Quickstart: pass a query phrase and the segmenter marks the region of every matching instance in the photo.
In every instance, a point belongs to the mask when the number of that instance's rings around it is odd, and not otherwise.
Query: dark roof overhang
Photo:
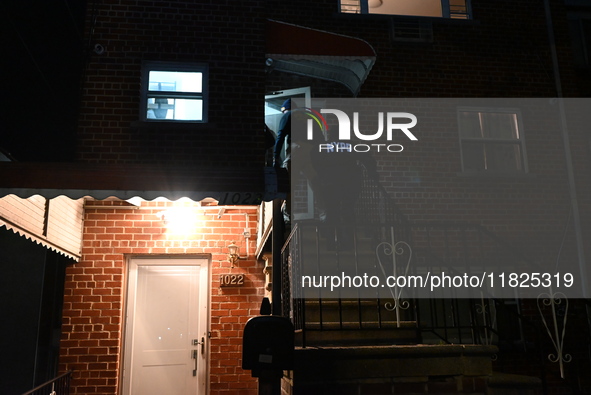
[[[356,96],[374,64],[376,59],[376,53],[370,44],[358,38],[333,33],[272,20],[267,20],[267,46],[266,50],[267,66],[274,70],[338,82],[344,85]]]

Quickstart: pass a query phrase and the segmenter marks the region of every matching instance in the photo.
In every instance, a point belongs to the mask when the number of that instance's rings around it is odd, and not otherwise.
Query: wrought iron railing
[[[68,371],[50,380],[21,395],[70,395],[70,386],[72,371]]]
[[[334,291],[329,289],[328,284],[319,284],[328,275],[343,273],[381,279],[381,285],[387,275],[415,275],[428,272],[437,273],[462,274],[454,271],[460,265],[484,267],[488,260],[497,260],[492,254],[500,250],[493,245],[498,241],[479,226],[423,225],[398,232],[391,226],[357,225],[345,235],[344,229],[337,229],[315,221],[297,223],[289,237],[282,252],[282,267],[283,313],[292,319],[296,330],[300,331],[305,346],[306,330],[382,329],[391,330],[414,323],[424,343],[495,344],[502,342],[523,343],[518,304],[515,299],[496,299],[485,292],[475,293],[473,297],[454,298],[453,295],[443,294],[432,298],[416,297],[395,287],[368,289],[363,287]],[[512,327],[511,336],[518,335],[518,339],[508,339],[508,334],[498,332],[499,319]],[[420,240],[417,244],[407,243],[411,238]],[[403,240],[400,235],[406,235],[410,239]],[[516,256],[513,263],[522,259]]]
[[[562,349],[568,309],[568,299],[542,294],[537,298],[543,326],[530,305],[514,297],[490,295],[485,289],[469,297],[457,298],[450,294],[419,298],[390,289],[386,295],[379,293],[373,296],[363,293],[343,295],[321,291],[313,294],[302,286],[302,276],[307,273],[337,273],[344,268],[359,274],[361,266],[369,275],[384,276],[388,263],[399,273],[446,272],[459,275],[477,266],[482,270],[503,263],[514,270],[532,268],[533,263],[490,231],[479,225],[460,223],[410,223],[391,200],[382,186],[365,171],[360,195],[352,216],[354,225],[347,228],[341,223],[334,225],[316,219],[296,222],[282,250],[282,313],[292,319],[301,346],[313,345],[319,339],[313,333],[322,332],[329,333],[328,339],[337,332],[358,331],[358,338],[363,338],[370,330],[373,344],[412,342],[413,338],[392,336],[375,336],[375,331],[394,332],[414,327],[419,335],[413,341],[434,344],[472,344],[497,345],[501,351],[519,352],[523,355],[536,355],[536,364],[545,387],[544,361],[559,362],[561,375],[571,356]],[[349,341],[356,336],[334,335],[334,339]],[[565,311],[556,312],[560,306]],[[552,312],[543,311],[544,306]]]
[[[509,316],[515,321],[515,316],[504,311],[519,305],[514,301],[493,300],[486,292],[476,293],[469,298],[457,298],[449,294],[430,295],[426,298],[403,292],[398,286],[376,289],[374,294],[366,289],[334,293],[326,290],[302,287],[303,274],[317,277],[345,272],[382,278],[394,274],[452,273],[463,268],[465,272],[476,266],[481,268],[502,261],[515,267],[526,265],[526,259],[508,248],[499,238],[479,225],[442,223],[430,224],[411,224],[393,202],[379,182],[363,167],[362,186],[349,223],[314,220],[297,222],[282,250],[282,312],[291,317],[304,345],[306,340],[306,330],[387,329],[406,327],[411,323],[421,332],[421,341],[428,342],[491,344],[502,340],[496,328],[500,316]]]

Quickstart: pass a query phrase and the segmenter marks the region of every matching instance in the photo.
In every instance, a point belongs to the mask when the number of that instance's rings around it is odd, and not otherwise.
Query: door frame
[[[136,310],[130,301],[130,291],[136,291],[130,285],[133,261],[148,261],[148,265],[159,266],[165,265],[176,266],[190,266],[195,265],[195,261],[201,261],[201,273],[199,281],[199,292],[204,289],[202,296],[205,296],[199,307],[205,317],[200,326],[203,330],[205,339],[205,367],[204,378],[205,382],[203,387],[204,395],[209,394],[210,380],[210,367],[211,349],[210,345],[211,335],[211,256],[206,254],[186,254],[180,255],[173,254],[169,255],[130,255],[126,257],[123,288],[123,294],[121,342],[121,351],[119,374],[119,394],[129,395],[129,386],[131,382],[127,380],[126,372],[131,366],[132,342],[127,340],[133,335],[133,318],[129,316]],[[131,300],[135,303],[135,294]],[[138,287],[136,282],[133,287]]]
[[[298,97],[303,97],[306,106],[309,107],[311,106],[311,86],[289,89],[272,92],[265,95],[265,116],[267,116],[267,101],[274,99],[280,99],[281,101],[285,100],[289,98]],[[267,125],[276,137],[277,130],[276,130],[276,125],[270,125],[272,126]],[[271,128],[271,126],[275,127],[275,129]]]
[[[303,98],[306,107],[311,107],[312,100],[311,95],[311,87],[309,86],[281,90],[269,93],[265,95],[265,118],[267,117],[267,101],[275,99],[285,100],[289,98]],[[314,193],[309,184],[307,190],[307,194],[306,211],[304,212],[293,214],[294,220],[314,219]],[[277,123],[278,124],[268,125],[265,119],[265,124],[272,132],[275,138],[277,137],[277,128],[281,114],[278,114]],[[286,147],[284,145],[283,150],[285,151]]]

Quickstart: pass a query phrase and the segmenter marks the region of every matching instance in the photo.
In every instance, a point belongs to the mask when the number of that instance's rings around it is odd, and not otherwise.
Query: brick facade
[[[495,1],[472,1],[473,20],[428,20],[432,27],[432,39],[428,42],[394,41],[391,34],[392,24],[404,22],[416,23],[421,19],[389,16],[339,14],[337,1],[322,0],[297,7],[286,7],[281,1],[269,0],[266,9],[269,18],[359,38],[368,41],[376,51],[377,59],[367,80],[361,88],[360,97],[554,97],[556,93],[552,71],[552,63],[543,2],[528,0],[516,3],[509,0]],[[588,95],[576,82],[578,75],[574,73],[570,41],[563,2],[551,1],[554,31],[560,63],[564,95],[568,97],[579,97]]]
[[[92,43],[83,83],[83,96],[79,123],[77,159],[86,162],[115,163],[160,163],[190,166],[244,166],[260,168],[262,161],[263,122],[262,101],[264,94],[264,36],[263,1],[254,1],[239,3],[228,1],[196,1],[151,2],[110,0],[90,4],[86,26],[88,39]],[[141,66],[143,61],[190,62],[206,63],[209,68],[209,122],[202,125],[150,125],[139,121]],[[91,51],[95,44],[102,45],[104,52],[100,54]]]
[[[277,0],[268,1],[267,11],[269,18],[365,39],[375,49],[377,60],[359,94],[359,98],[535,98],[554,97],[558,94],[544,3],[533,0],[519,1],[471,1],[473,20],[431,20],[432,40],[428,42],[396,41],[391,36],[392,24],[418,22],[420,18],[387,17],[374,15],[347,15],[338,13],[337,2],[330,0],[316,1],[304,7],[285,7]],[[559,124],[550,123],[534,128],[526,123],[524,127],[529,173],[524,177],[485,177],[462,174],[458,127],[451,121],[449,129],[428,128],[419,137],[419,142],[394,155],[375,155],[381,182],[396,205],[411,222],[455,222],[480,224],[501,237],[510,245],[517,246],[535,261],[551,262],[556,259],[563,228],[568,220],[571,202],[566,165],[564,145]],[[584,97],[589,95],[585,73],[575,68],[564,2],[551,0],[552,27],[560,71],[562,94],[566,97]],[[591,185],[588,181],[590,133],[572,127],[569,132],[577,193],[585,241],[591,237]],[[312,97],[351,97],[350,93],[338,87],[337,83],[311,82],[308,78],[271,72],[267,81],[269,91],[282,87],[311,86]],[[571,231],[564,240],[573,247],[574,235]],[[567,257],[563,254],[560,261],[577,261],[573,256]],[[590,243],[586,243],[586,256],[591,254]]]
[[[392,27],[399,23],[417,23],[421,18],[383,17],[372,15],[339,15],[336,1],[321,0],[298,7],[285,7],[281,1],[269,0],[267,11],[270,18],[360,38],[370,43],[376,51],[376,61],[358,97],[387,98],[506,97],[538,98],[562,96],[575,98],[589,96],[589,69],[577,69],[573,62],[572,43],[566,14],[569,10],[563,1],[549,1],[552,17],[552,32],[556,43],[549,41],[544,1],[472,1],[473,20],[431,20],[432,40],[427,42],[397,41],[392,39]],[[564,143],[559,124],[547,123],[533,129],[530,123],[523,126],[530,173],[522,177],[491,177],[462,174],[459,134],[456,126],[445,130],[434,128],[419,136],[419,144],[409,146],[400,154],[376,157],[381,182],[393,202],[413,224],[434,223],[480,224],[504,241],[502,252],[519,251],[532,261],[550,267],[570,268],[578,275],[578,259],[573,220],[570,213],[573,198],[570,194]],[[575,361],[566,367],[566,380],[559,377],[556,364],[546,364],[546,379],[552,393],[570,393],[568,386],[586,388],[588,384],[582,384],[589,361],[587,348],[589,328],[579,317],[586,316],[585,309],[572,302],[570,306],[565,344]],[[586,262],[591,254],[591,185],[589,181],[590,149],[588,131],[570,127],[569,134]],[[269,91],[284,87],[311,86],[312,97],[351,97],[350,93],[339,89],[337,84],[310,82],[308,78],[271,72],[267,81]],[[526,357],[500,353],[494,370],[537,376],[540,368]],[[350,393],[405,393],[403,389],[394,385],[372,389],[348,383]],[[534,299],[522,301],[523,314],[539,324],[540,315]],[[557,72],[553,64],[551,44],[555,44],[559,69],[561,93],[556,83]],[[544,354],[554,348],[544,330],[539,338],[544,344]],[[430,388],[408,388],[411,393],[429,393]],[[338,391],[330,382],[322,389]],[[460,392],[456,388],[439,391]]]
[[[66,280],[61,349],[61,370],[74,369],[73,394],[118,394],[121,379],[124,324],[122,318],[125,313],[127,270],[127,259],[133,257],[196,255],[209,257],[211,263],[210,354],[210,394],[256,394],[256,382],[241,366],[242,329],[249,318],[258,314],[264,291],[263,266],[252,256],[255,246],[255,237],[245,240],[242,233],[248,228],[252,236],[256,234],[256,207],[229,208],[218,220],[218,210],[203,210],[188,202],[183,207],[197,214],[198,230],[185,236],[168,232],[159,213],[176,204],[159,202],[146,202],[140,207],[125,207],[116,202],[92,202],[93,208],[87,208],[85,213],[82,257],[79,263],[68,268]],[[247,241],[251,254],[248,259],[242,260],[232,268],[227,258],[227,246],[232,240],[241,246],[241,255],[245,255]],[[227,273],[245,274],[245,286],[238,288],[220,288],[218,275]]]
[[[351,93],[340,84],[265,70],[265,22],[267,18],[365,39],[376,50],[377,60],[358,96],[362,97],[553,97],[557,95],[543,4],[536,0],[471,1],[474,20],[431,21],[433,40],[420,43],[391,40],[392,25],[408,19],[338,14],[336,0],[318,0],[289,5],[276,0],[239,2],[229,0],[152,2],[107,0],[89,5],[86,36],[90,43],[104,46],[103,54],[91,52],[85,72],[76,154],[78,161],[106,164],[131,164],[178,165],[193,169],[242,167],[263,173],[263,97],[268,92],[311,86],[312,97],[351,97]],[[121,383],[127,257],[133,256],[205,254],[211,258],[211,316],[210,393],[255,394],[257,382],[240,368],[242,331],[246,319],[258,314],[264,286],[262,265],[251,258],[230,269],[225,247],[243,233],[245,213],[253,217],[248,226],[255,235],[255,209],[248,207],[228,211],[221,220],[206,211],[202,230],[184,239],[167,234],[158,213],[172,204],[146,202],[138,209],[107,202],[86,210],[82,260],[67,270],[61,364],[63,369],[75,369],[74,394],[116,394]],[[552,262],[556,259],[570,204],[561,135],[553,128],[525,132],[530,175],[524,178],[486,179],[462,176],[458,132],[420,136],[421,145],[391,158],[376,157],[382,184],[408,219],[414,222],[447,221],[479,224],[518,246],[532,258]],[[209,121],[205,124],[151,124],[140,121],[141,66],[144,61],[200,62],[209,65]],[[591,185],[588,180],[589,134],[575,129],[570,136],[586,240],[591,232]],[[553,19],[565,96],[575,97],[588,95],[572,66],[566,18]],[[249,281],[244,288],[220,289],[215,276],[232,270],[246,273]],[[561,260],[573,260],[573,233],[568,232]],[[558,17],[566,14],[562,2],[552,1],[552,9]],[[251,252],[255,247],[254,236],[249,240]],[[371,391],[382,391],[377,383]]]
[[[187,168],[249,168],[262,175],[263,152],[264,42],[264,24],[263,0],[238,3],[231,1],[196,1],[150,2],[110,0],[88,4],[85,38],[90,44],[84,76],[76,155],[78,161],[107,164],[141,164],[183,166]],[[116,207],[118,203],[104,203],[105,207],[86,209],[82,260],[67,271],[61,362],[61,369],[74,369],[73,392],[80,394],[119,394],[122,370],[126,275],[128,256],[169,256],[206,255],[211,261],[211,283],[209,393],[256,394],[256,380],[241,368],[241,333],[247,319],[258,314],[264,290],[263,266],[251,256],[232,269],[227,259],[227,245],[234,240],[242,240],[241,252],[247,241],[253,253],[256,243],[256,210],[247,206],[230,210],[220,219],[216,219],[213,211],[204,211],[201,231],[184,238],[167,234],[157,213],[173,204],[145,203],[140,209]],[[195,62],[207,64],[209,71],[209,103],[208,122],[204,124],[151,124],[140,121],[141,66],[144,61]],[[232,271],[246,274],[247,284],[240,288],[219,288],[218,275]],[[246,226],[245,215],[251,218],[248,224],[252,237],[246,241],[242,235]],[[93,52],[95,44],[102,46],[104,53]]]

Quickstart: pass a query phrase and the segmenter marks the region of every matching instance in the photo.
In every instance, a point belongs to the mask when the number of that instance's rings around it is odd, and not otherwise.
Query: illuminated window
[[[462,169],[466,172],[522,173],[527,171],[527,164],[525,154],[525,149],[519,112],[515,110],[495,109],[459,109],[458,114],[458,120],[462,158]]]
[[[142,78],[142,87],[141,113],[143,121],[172,121],[207,122],[207,84],[208,74],[207,66],[202,64],[187,64],[156,62],[144,63]]]
[[[460,19],[471,19],[470,6],[470,0],[340,0],[340,12],[352,14],[371,14],[434,17]]]

